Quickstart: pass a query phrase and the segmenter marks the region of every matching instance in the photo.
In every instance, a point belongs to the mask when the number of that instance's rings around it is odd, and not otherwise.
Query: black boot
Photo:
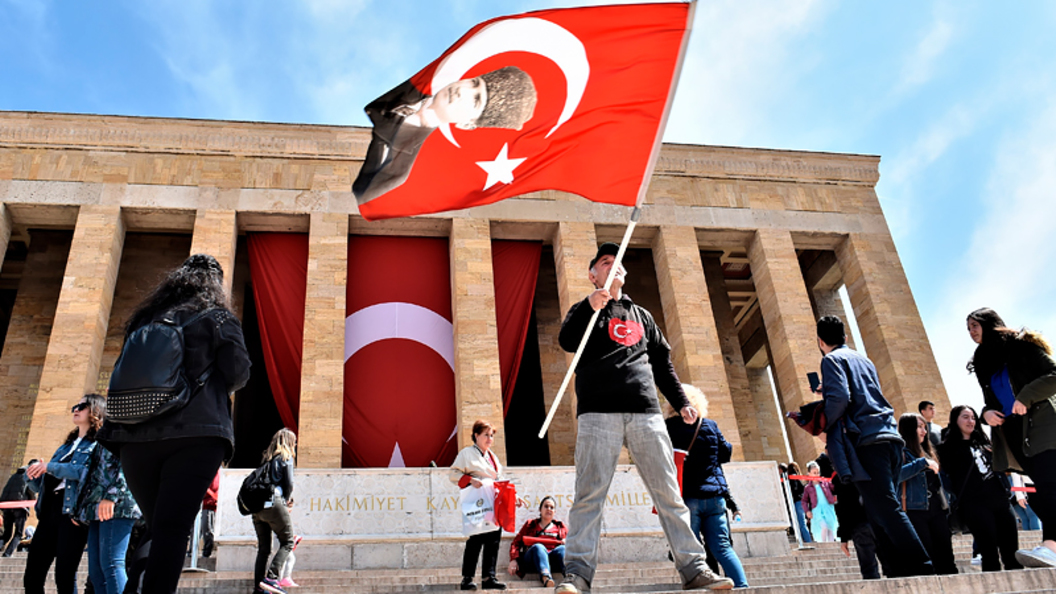
[[[460,589],[464,591],[473,591],[477,590],[477,586],[473,582],[471,577],[463,577],[461,582]]]
[[[482,590],[506,590],[507,588],[506,584],[499,582],[496,578],[492,576],[483,578],[482,583]]]

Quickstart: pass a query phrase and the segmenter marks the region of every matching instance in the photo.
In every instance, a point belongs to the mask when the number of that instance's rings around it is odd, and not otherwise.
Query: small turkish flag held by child
[[[589,7],[541,11],[494,19],[476,26],[432,64],[365,107],[373,125],[371,144],[353,188],[362,217],[371,220],[469,208],[540,190],[552,189],[575,193],[593,201],[634,206],[653,165],[688,30],[691,3],[670,3]]]

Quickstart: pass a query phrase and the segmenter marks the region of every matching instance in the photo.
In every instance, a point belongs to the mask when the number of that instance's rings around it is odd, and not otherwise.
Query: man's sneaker
[[[473,582],[471,577],[463,577],[460,586],[460,590],[465,591],[473,591],[477,590],[477,585]]]
[[[574,574],[567,573],[559,585],[554,590],[555,594],[590,594],[590,584],[583,578]]]
[[[683,585],[682,590],[706,589],[715,590],[725,590],[734,588],[734,583],[731,579],[717,576],[709,569],[705,568],[701,573],[691,580]]]
[[[482,584],[481,586],[482,590],[507,590],[507,585],[499,581],[494,577],[487,577],[482,579]]]
[[[257,585],[263,591],[273,594],[287,594],[285,590],[280,586],[278,580],[270,578],[266,578]]]
[[[1024,566],[1037,568],[1046,567],[1056,567],[1056,554],[1046,546],[1042,545],[1032,549],[1026,549],[1018,550],[1015,555],[1017,561]]]

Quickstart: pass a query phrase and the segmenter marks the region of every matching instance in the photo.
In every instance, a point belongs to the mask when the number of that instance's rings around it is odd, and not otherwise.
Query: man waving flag
[[[373,124],[372,141],[353,188],[362,217],[372,220],[469,208],[536,191],[551,189],[575,193],[597,202],[635,206],[651,172],[688,33],[691,3],[671,3],[590,7],[541,11],[499,18],[477,25],[430,65],[365,107]]]

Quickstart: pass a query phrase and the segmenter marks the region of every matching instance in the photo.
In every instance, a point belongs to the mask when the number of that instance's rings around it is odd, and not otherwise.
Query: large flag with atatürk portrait
[[[598,202],[634,206],[651,171],[688,32],[691,3],[604,6],[540,11],[490,20],[473,28],[438,59],[365,107],[373,124],[372,141],[353,188],[362,217],[371,220],[460,209],[492,203],[505,198],[548,189],[570,192]]]

